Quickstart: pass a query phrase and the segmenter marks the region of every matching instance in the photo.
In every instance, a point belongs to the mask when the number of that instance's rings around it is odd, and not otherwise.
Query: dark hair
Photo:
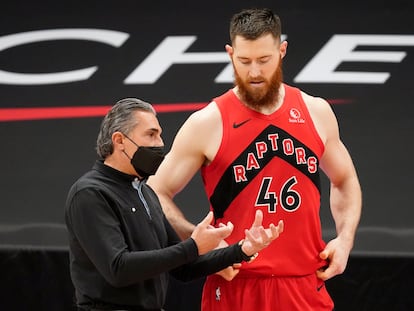
[[[98,156],[104,159],[113,152],[112,134],[118,131],[127,135],[132,131],[139,122],[133,116],[133,112],[138,111],[136,110],[150,112],[156,115],[155,111],[151,104],[136,98],[126,98],[118,101],[110,110],[103,119],[98,136],[96,148]]]
[[[230,26],[230,39],[233,44],[236,36],[241,36],[248,40],[255,40],[264,35],[270,33],[276,39],[280,39],[281,35],[281,23],[280,18],[269,9],[265,8],[256,8],[252,9],[245,9],[240,12],[235,14],[231,19]]]

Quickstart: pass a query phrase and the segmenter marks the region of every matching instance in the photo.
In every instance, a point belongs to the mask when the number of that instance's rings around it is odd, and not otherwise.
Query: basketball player
[[[284,233],[251,263],[243,263],[240,269],[232,269],[225,274],[208,276],[204,286],[202,300],[202,311],[253,310],[269,311],[274,310],[332,310],[334,304],[324,285],[325,281],[343,272],[347,264],[361,212],[361,191],[355,167],[349,153],[340,138],[337,120],[328,103],[323,99],[309,95],[298,89],[282,82],[282,63],[287,51],[287,41],[281,41],[281,23],[279,17],[267,9],[251,9],[241,11],[232,17],[230,27],[231,44],[225,47],[234,67],[235,87],[215,99],[203,109],[192,114],[179,130],[169,153],[154,177],[148,182],[158,194],[167,217],[183,238],[189,236],[194,228],[174,203],[172,198],[187,184],[200,168],[206,192],[216,221],[225,223],[230,221],[236,226],[233,234],[226,240],[229,245],[243,237],[243,229],[248,228],[254,218],[256,209],[263,212],[263,226],[283,219],[285,226]],[[321,169],[330,180],[330,207],[336,227],[337,236],[327,243],[323,241],[319,212],[321,195],[319,176]]]

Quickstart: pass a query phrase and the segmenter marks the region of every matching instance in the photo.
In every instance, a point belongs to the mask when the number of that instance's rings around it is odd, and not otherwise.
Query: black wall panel
[[[55,253],[67,251],[66,231],[63,220],[63,206],[69,186],[96,160],[94,146],[100,122],[107,109],[118,99],[133,96],[149,101],[157,107],[166,143],[169,147],[178,128],[191,113],[232,86],[231,75],[220,76],[229,63],[223,46],[228,42],[228,21],[233,13],[242,8],[267,5],[279,14],[283,23],[283,32],[289,42],[288,53],[284,61],[285,81],[311,94],[326,98],[336,112],[342,137],[353,157],[359,173],[364,195],[363,213],[349,267],[350,272],[363,275],[363,258],[389,264],[394,260],[409,261],[414,254],[414,214],[412,196],[414,113],[412,72],[414,68],[414,6],[411,1],[330,1],[217,1],[199,2],[177,1],[120,1],[104,3],[83,1],[3,1],[0,6],[0,246],[9,256],[26,249]],[[190,184],[176,199],[189,219],[196,222],[208,211],[208,205],[198,174]],[[325,178],[321,211],[324,237],[328,239],[334,235],[334,225],[329,211],[327,182]],[[182,47],[184,57],[194,53],[198,59],[192,63],[167,63],[174,56],[173,47]],[[381,297],[380,291],[367,288],[383,284],[345,279],[340,281],[364,286],[364,296]],[[2,266],[17,268],[11,258]],[[341,285],[332,286],[333,291],[342,291]],[[167,40],[175,41],[170,47],[166,47]],[[145,64],[149,69],[138,74]],[[400,282],[401,278],[397,276],[390,281]],[[208,54],[215,60],[208,63]],[[342,294],[334,294],[341,301]],[[350,75],[341,80],[341,74]],[[163,53],[154,56],[161,48]]]

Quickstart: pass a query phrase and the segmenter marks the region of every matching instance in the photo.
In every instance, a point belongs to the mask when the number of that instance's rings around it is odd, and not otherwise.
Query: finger
[[[234,226],[230,223],[231,224],[230,226],[226,226],[214,229],[217,236],[223,239],[227,237],[232,233]]]
[[[262,226],[260,229],[259,227],[259,231],[261,238],[262,243],[264,246],[268,246],[271,242],[271,241],[275,239],[277,237],[269,236],[266,231]]]
[[[234,269],[234,270],[228,273],[223,274],[222,277],[227,281],[231,281],[240,271],[239,269]]]
[[[327,251],[326,249],[324,250],[321,252],[320,251],[319,257],[324,260],[328,259],[329,255],[328,249]]]
[[[316,276],[320,279],[324,281],[326,280],[325,272],[320,270],[317,270],[316,272]]]
[[[258,238],[255,237],[250,231],[251,230],[245,229],[245,235],[252,245],[257,245],[259,243]],[[258,227],[259,231],[264,227]]]
[[[233,224],[230,222],[229,222],[226,224],[220,223],[218,227],[215,228],[227,228],[225,227],[229,228],[233,228]]]
[[[329,267],[328,265],[326,266],[320,267],[316,272],[316,273],[318,277],[319,278],[323,280],[327,279],[326,278],[326,271]]]
[[[240,270],[236,268],[233,267],[235,266],[230,266],[218,272],[215,273],[218,275],[219,275],[225,279],[225,280],[230,281],[238,274]]]
[[[235,275],[236,277],[237,275],[240,271],[240,269],[234,269],[233,271],[232,278],[227,281],[232,281],[230,280],[234,279]]]
[[[263,218],[263,214],[261,210],[257,209],[259,210],[256,210],[255,217],[252,227],[258,227],[262,225]]]
[[[234,225],[229,221],[227,224],[227,225],[231,230],[232,232],[234,228]]]
[[[281,221],[280,220],[278,226],[275,226],[273,223],[269,225],[271,237],[272,240],[278,238],[279,236],[283,231],[283,222]]]
[[[335,275],[337,275],[334,273],[334,269],[330,267],[326,268],[323,268],[316,271],[317,277],[325,281],[331,278]]]
[[[284,230],[284,224],[283,220],[280,220],[278,223],[278,230],[279,234],[283,232]]]
[[[272,231],[271,230],[272,234],[272,238],[274,239],[278,238],[283,231],[283,228],[281,231],[278,225],[277,228],[275,225],[272,229],[271,227]]]

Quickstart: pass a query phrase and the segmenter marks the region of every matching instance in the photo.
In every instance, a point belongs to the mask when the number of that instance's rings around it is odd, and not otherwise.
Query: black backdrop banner
[[[243,7],[266,6],[275,10],[282,19],[284,35],[289,44],[284,64],[285,81],[311,94],[327,98],[337,115],[343,140],[349,149],[359,173],[364,195],[362,220],[358,230],[353,255],[414,256],[414,211],[411,202],[413,169],[412,165],[414,123],[412,119],[414,114],[412,73],[414,66],[414,8],[409,1],[369,2],[358,5],[345,1],[323,6],[317,2],[267,1],[208,1],[200,4],[187,1],[121,1],[105,3],[42,1],[8,1],[0,3],[0,173],[0,246],[6,248],[68,249],[63,218],[63,206],[69,186],[94,163],[95,157],[95,140],[102,117],[113,103],[124,97],[137,97],[153,103],[157,108],[167,147],[171,144],[178,128],[193,111],[202,107],[214,97],[232,87],[232,71],[224,46],[228,41],[228,25],[231,15]],[[177,197],[177,202],[191,221],[198,222],[209,209],[198,174],[187,188]],[[324,238],[328,239],[334,235],[335,229],[329,209],[327,180],[323,180],[322,218]]]

